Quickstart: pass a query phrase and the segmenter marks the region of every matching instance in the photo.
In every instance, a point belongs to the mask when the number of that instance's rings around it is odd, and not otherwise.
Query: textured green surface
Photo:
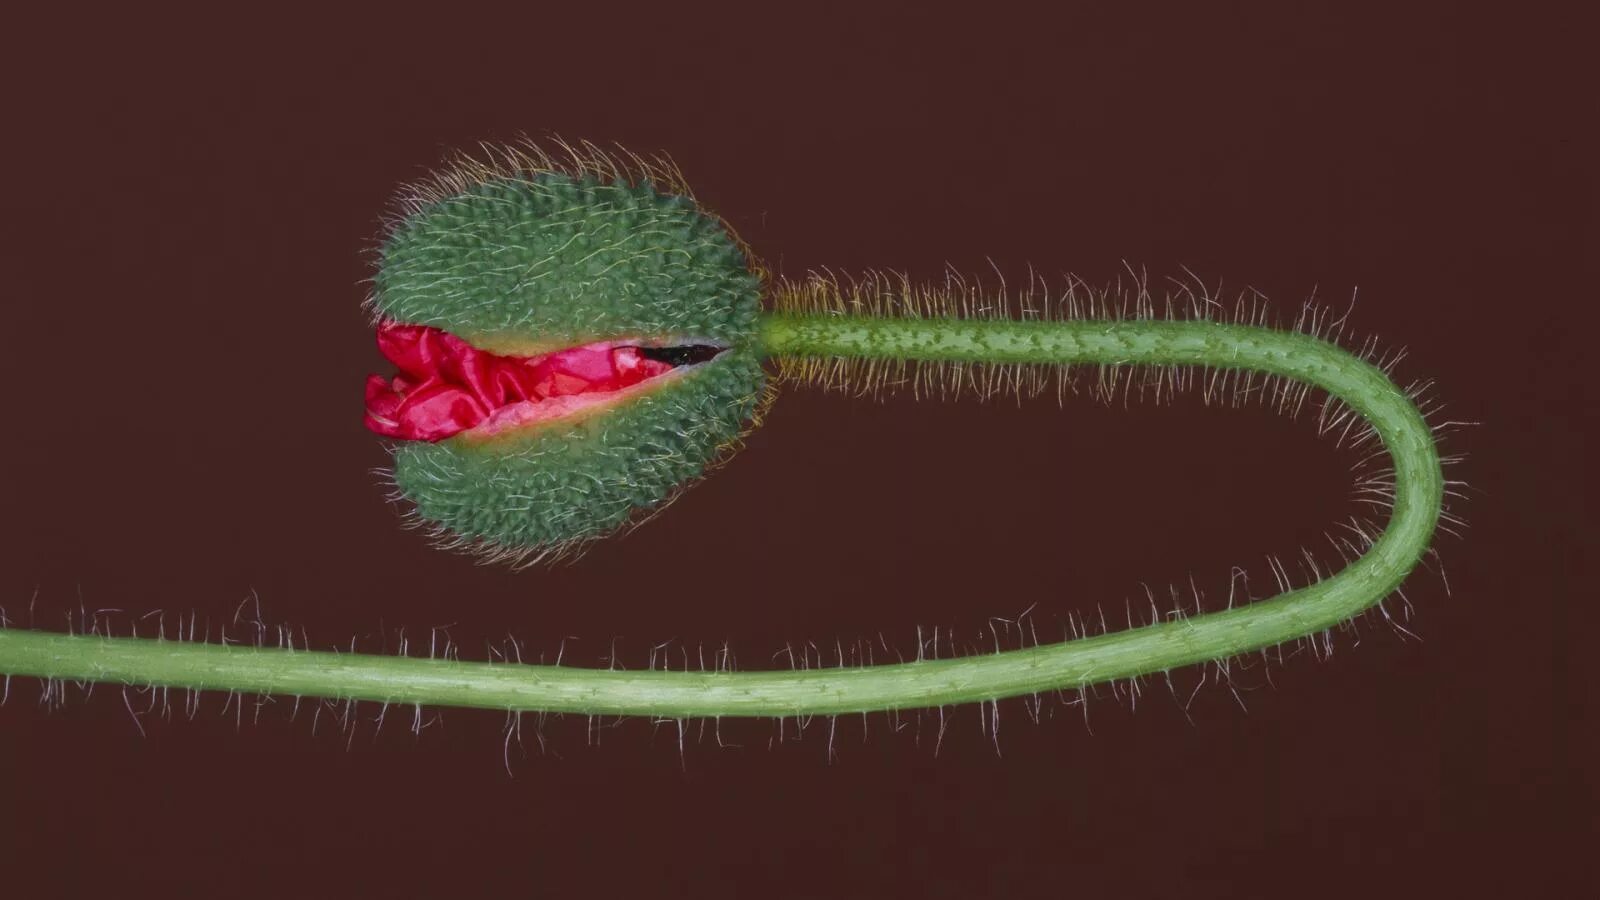
[[[421,518],[461,536],[512,549],[543,547],[606,533],[627,522],[634,513],[653,508],[680,486],[700,475],[724,446],[738,438],[758,399],[763,377],[759,355],[748,346],[728,351],[654,391],[578,421],[537,427],[522,435],[478,446],[456,437],[436,444],[405,442],[395,448],[395,482]]]
[[[737,343],[752,337],[760,307],[760,283],[727,231],[688,199],[657,193],[650,184],[607,183],[542,172],[522,179],[491,181],[434,204],[395,227],[382,249],[373,302],[379,314],[402,322],[435,326],[474,342],[520,338],[564,346],[629,336],[694,337]]]
[[[715,342],[733,348],[668,385],[577,422],[543,425],[520,437],[475,446],[461,436],[435,444],[405,442],[395,449],[394,481],[423,521],[486,551],[535,551],[606,533],[659,504],[706,469],[741,433],[762,392],[765,378],[754,343],[760,306],[760,282],[725,229],[688,199],[659,193],[649,184],[608,183],[541,172],[523,178],[493,180],[431,205],[398,225],[383,248],[373,304],[382,316],[442,328],[490,350],[530,344],[553,349],[603,340],[640,339],[666,343]]]

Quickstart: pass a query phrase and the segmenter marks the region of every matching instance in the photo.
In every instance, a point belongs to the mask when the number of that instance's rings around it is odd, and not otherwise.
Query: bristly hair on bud
[[[396,416],[461,425],[424,431],[440,440],[405,440],[395,445],[391,482],[413,521],[443,546],[516,566],[570,556],[586,542],[642,521],[735,451],[771,399],[756,335],[767,273],[727,223],[700,207],[671,160],[556,140],[547,148],[528,142],[455,157],[443,170],[402,190],[387,223],[367,306],[381,331],[440,336],[430,344],[454,348],[449,359],[407,352],[393,381],[369,380],[369,420],[392,424]],[[648,359],[653,376],[643,380],[596,368]],[[494,376],[471,364],[494,364]]]

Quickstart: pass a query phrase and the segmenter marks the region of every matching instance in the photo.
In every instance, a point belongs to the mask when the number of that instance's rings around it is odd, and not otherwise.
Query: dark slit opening
[[[675,367],[703,363],[711,360],[728,348],[719,346],[694,344],[690,345],[655,347],[640,346],[636,349],[643,358],[666,363]]]

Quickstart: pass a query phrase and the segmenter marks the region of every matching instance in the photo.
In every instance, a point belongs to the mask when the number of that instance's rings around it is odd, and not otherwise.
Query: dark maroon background
[[[5,529],[0,604],[15,621],[59,630],[81,609],[115,608],[118,631],[150,609],[224,622],[253,590],[267,620],[302,625],[313,642],[378,648],[446,624],[470,657],[508,633],[572,663],[645,665],[654,642],[733,647],[748,669],[789,643],[876,635],[910,653],[918,626],[954,627],[962,640],[1033,605],[1041,627],[1190,579],[1217,604],[1236,564],[1267,594],[1266,554],[1291,557],[1350,511],[1349,453],[1268,412],[1143,405],[870,402],[790,390],[740,457],[650,525],[568,567],[513,574],[427,549],[398,523],[370,472],[385,456],[360,423],[361,377],[382,368],[358,305],[386,199],[454,147],[550,132],[672,153],[702,194],[780,271],[883,266],[934,279],[944,267],[1116,278],[1127,264],[1267,292],[1287,314],[1312,292],[1340,310],[1359,288],[1353,326],[1411,349],[1400,376],[1434,378],[1448,418],[1482,422],[1455,437],[1471,530],[1439,542],[1451,589],[1426,572],[1407,583],[1415,642],[1375,622],[1337,639],[1335,656],[1238,673],[1239,697],[1210,683],[1185,715],[1156,681],[1136,708],[1103,690],[1089,712],[1049,705],[1036,726],[1020,703],[1001,703],[998,750],[973,708],[954,710],[935,756],[936,717],[840,722],[796,724],[724,723],[725,749],[695,724],[681,753],[675,724],[550,722],[504,754],[504,715],[454,710],[414,738],[407,714],[362,705],[353,737],[282,700],[239,716],[209,696],[194,721],[132,718],[114,687],[42,708],[36,682],[17,679],[0,714],[0,892],[13,895],[540,896],[1388,896],[1572,889],[1593,845],[1593,744],[1588,742],[1591,500],[1583,421],[1592,417],[1594,77],[1576,61],[1583,29],[1554,12],[1473,13],[1452,5],[1172,4],[1067,13],[872,14],[565,5],[493,15],[453,7],[283,19],[268,14],[10,17],[0,42],[3,142]]]

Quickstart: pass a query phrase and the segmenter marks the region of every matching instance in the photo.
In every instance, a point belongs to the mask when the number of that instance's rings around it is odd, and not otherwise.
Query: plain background
[[[512,896],[1384,896],[1592,890],[1593,744],[1588,741],[1591,505],[1585,426],[1592,413],[1595,76],[1579,63],[1581,26],[1556,10],[1476,11],[1457,4],[1172,4],[1086,6],[1052,13],[711,9],[522,4],[512,13],[438,7],[283,17],[272,11],[11,15],[0,40],[5,196],[1,218],[5,526],[0,601],[12,623],[60,630],[101,608],[119,634],[195,615],[215,629],[254,594],[264,620],[295,625],[317,646],[418,649],[439,626],[468,658],[515,634],[527,656],[644,667],[657,643],[691,655],[729,643],[744,669],[786,664],[783,648],[870,640],[909,654],[935,627],[969,645],[1028,608],[1042,635],[1176,584],[1222,604],[1235,565],[1270,593],[1268,554],[1291,559],[1353,511],[1349,453],[1317,438],[1309,420],[1201,405],[889,402],[789,390],[740,456],[653,523],[570,566],[515,574],[428,549],[399,523],[372,473],[385,453],[360,424],[362,376],[384,369],[358,306],[387,198],[456,147],[550,133],[672,153],[702,195],[778,270],[889,268],[929,279],[957,270],[1109,281],[1131,269],[1267,293],[1288,318],[1312,294],[1407,356],[1397,375],[1434,380],[1443,418],[1482,423],[1452,436],[1470,529],[1438,542],[1444,569],[1407,582],[1412,640],[1375,620],[1334,638],[1334,655],[1235,671],[1235,692],[1189,669],[1131,699],[1103,689],[1087,708],[1000,703],[997,738],[975,708],[906,717],[723,724],[723,733],[668,723],[523,720],[520,746],[499,714],[451,710],[414,736],[410,711],[342,710],[204,697],[193,721],[108,686],[41,705],[38,683],[17,678],[0,713],[0,870],[7,895]]]

